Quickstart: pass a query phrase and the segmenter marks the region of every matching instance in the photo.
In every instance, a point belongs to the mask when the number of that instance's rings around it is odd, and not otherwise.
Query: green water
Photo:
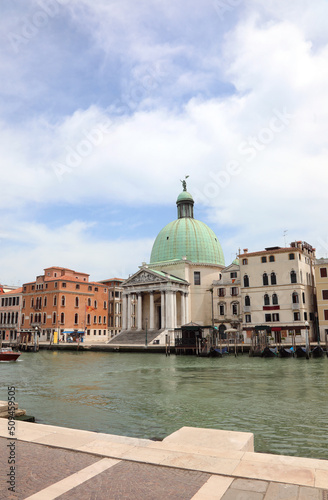
[[[328,359],[272,359],[250,358],[246,355],[211,359],[186,356],[151,354],[40,351],[36,353],[24,353],[16,363],[0,363],[0,400],[7,400],[7,385],[16,386],[16,398],[20,406],[42,423],[108,433],[147,438],[162,438],[183,426],[191,426],[253,432],[255,436],[255,451],[321,458],[328,458]]]

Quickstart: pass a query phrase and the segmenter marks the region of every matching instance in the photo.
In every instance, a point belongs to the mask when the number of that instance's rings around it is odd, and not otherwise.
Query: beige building
[[[305,342],[306,336],[306,329],[308,328],[311,341],[316,339],[315,305],[314,270],[315,249],[305,242],[298,241],[293,243],[287,248],[273,247],[267,248],[263,251],[250,252],[246,249],[239,255],[241,287],[241,296],[243,319],[242,326],[246,339],[250,340],[252,333],[257,325],[266,325],[271,327],[273,339],[277,342],[284,338],[288,341],[292,341],[292,337],[295,333],[296,341]]]
[[[240,271],[239,260],[235,259],[232,264],[227,267],[222,269],[220,279],[213,282],[213,304],[214,324],[218,329],[220,338],[227,338],[225,331],[234,328],[240,335],[243,316],[242,314],[241,299],[241,290]]]
[[[320,334],[320,341],[326,341],[328,334],[328,259],[322,259],[324,258],[315,260],[314,268],[315,274],[316,292],[317,306],[318,322],[318,326]]]

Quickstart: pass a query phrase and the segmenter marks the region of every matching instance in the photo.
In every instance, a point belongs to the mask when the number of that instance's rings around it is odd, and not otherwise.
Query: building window
[[[237,303],[233,303],[232,306],[232,315],[236,316],[237,314],[238,316],[238,305]]]
[[[107,307],[107,303],[105,300],[104,303],[103,307],[106,311]]]
[[[88,297],[87,304],[90,308],[91,306],[91,299],[89,298]]]
[[[47,305],[47,298],[45,295],[44,300],[44,307],[48,306]]]
[[[277,294],[274,293],[272,296],[272,304],[274,305],[278,305],[278,298]]]
[[[242,262],[243,265],[247,265],[248,263],[248,259],[243,259]]]
[[[231,296],[237,296],[238,294],[238,287],[232,287],[231,290]]]
[[[268,294],[265,294],[264,297],[264,304],[265,306],[270,305],[270,299]]]
[[[66,282],[63,282],[62,285],[63,288],[66,288]]]
[[[230,272],[230,277],[231,279],[236,278],[237,278],[237,272]]]
[[[324,300],[328,300],[328,290],[322,290],[322,297]]]
[[[194,273],[194,285],[200,285],[201,283],[200,272],[196,271]]]
[[[91,317],[89,313],[87,316],[87,324],[90,324],[91,320]]]
[[[320,268],[320,277],[323,278],[327,277],[327,268]]]
[[[294,312],[294,321],[300,321],[300,312]]]
[[[247,323],[251,323],[251,315],[250,314],[246,314],[245,317],[245,322]]]
[[[307,317],[307,312],[304,312],[304,319],[306,322],[308,318]]]
[[[75,297],[75,307],[79,307],[79,297]]]
[[[295,254],[294,253],[290,253],[289,256],[289,260],[294,260],[295,258]]]
[[[53,300],[53,305],[56,306],[57,306],[57,297],[55,294]]]
[[[77,325],[78,323],[78,315],[79,314],[75,313],[74,318],[74,324]]]
[[[96,310],[97,306],[97,300],[95,300],[94,303],[94,307]]]
[[[264,263],[268,262],[267,261],[267,257],[266,256],[262,256],[261,258],[261,262]]]
[[[43,323],[46,324],[47,317],[46,313],[43,313]]]
[[[98,287],[95,287],[94,291],[97,292],[98,292]]]
[[[97,316],[94,316],[94,320],[93,321],[95,325],[97,322]]]
[[[295,271],[293,269],[290,274],[291,282],[292,283],[297,283],[297,276]]]
[[[279,313],[273,313],[272,316],[272,321],[274,322],[278,322],[280,321],[279,317]]]
[[[52,321],[53,324],[56,324],[56,312],[53,312]]]
[[[106,316],[104,316],[103,319],[103,323],[106,324]]]
[[[92,286],[89,285],[88,287],[88,291],[92,291]]]
[[[302,292],[302,299],[304,305],[305,303],[305,294],[306,293]]]
[[[269,284],[268,280],[268,276],[267,273],[264,273],[263,276],[263,285],[267,285]]]
[[[220,304],[219,307],[219,312],[220,316],[224,316],[225,312],[225,306],[224,304]]]
[[[245,297],[245,306],[249,306],[251,305],[250,301],[250,297],[248,295],[246,296]]]
[[[61,306],[63,306],[63,308],[66,304],[65,305],[66,301],[65,300],[65,296],[62,296],[61,299]]]
[[[58,286],[58,282],[54,282],[54,288],[57,288]]]
[[[299,302],[299,297],[297,292],[293,292],[292,297],[292,301],[294,304],[298,304]]]
[[[76,289],[80,289],[80,284],[76,284]]]
[[[61,315],[61,319],[60,320],[61,324],[64,324],[65,322],[65,315],[62,311]]]
[[[249,279],[248,275],[244,275],[243,282],[244,280],[244,287],[249,287]]]
[[[270,256],[269,257],[269,262],[274,262],[275,261],[275,257],[272,255]]]
[[[324,310],[324,318],[327,322],[328,320],[328,310]]]
[[[102,320],[102,318],[99,314],[98,321],[98,323],[101,324]]]
[[[276,275],[275,272],[272,272],[271,275],[271,285],[276,285],[277,283],[276,279]]]
[[[265,314],[265,322],[271,322],[271,314]]]
[[[225,288],[219,288],[218,291],[218,296],[220,297],[224,297],[225,295]]]

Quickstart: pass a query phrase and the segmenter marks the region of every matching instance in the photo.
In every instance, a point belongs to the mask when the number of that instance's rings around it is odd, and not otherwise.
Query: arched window
[[[74,324],[78,324],[78,315],[79,314],[75,313],[74,320]]]
[[[43,324],[45,325],[47,321],[47,313],[43,313]]]
[[[293,292],[292,297],[292,301],[294,304],[298,304],[299,302],[299,297],[297,292]]]
[[[249,306],[251,305],[250,301],[250,297],[248,295],[246,296],[245,297],[245,306]]]
[[[60,319],[61,324],[64,324],[65,322],[65,315],[62,311]]]
[[[264,297],[264,305],[270,305],[270,299],[268,294],[265,294]]]
[[[34,323],[33,322],[33,313],[31,313],[30,316],[30,324]],[[7,320],[3,321],[6,322],[6,321]]]
[[[269,284],[268,280],[268,276],[267,273],[264,273],[263,276],[263,285],[267,285]]]
[[[65,297],[64,294],[61,298],[61,306],[65,306]]]
[[[219,314],[220,316],[224,316],[225,314],[225,305],[224,303],[220,303],[219,306]]]
[[[97,300],[95,300],[94,303],[94,308],[97,308]]]
[[[249,287],[249,279],[248,275],[244,275],[244,287]]]
[[[52,323],[55,324],[56,322],[56,312],[53,312]]]
[[[274,293],[272,296],[272,304],[274,305],[278,305],[278,298],[277,294]]]
[[[47,305],[47,296],[45,296],[44,299],[44,307],[48,306]]]
[[[274,262],[275,260],[275,259],[274,255],[270,255],[272,256],[269,256],[269,260],[270,262]]]
[[[56,306],[57,306],[57,297],[55,294],[53,300],[53,305]]]
[[[79,307],[79,297],[76,297],[75,300],[75,307]]]
[[[91,325],[90,324],[91,322],[91,317],[89,313],[87,316],[87,324]]]
[[[297,276],[295,271],[293,269],[290,274],[291,282],[292,283],[297,283]]]
[[[276,285],[277,283],[276,279],[276,275],[275,272],[272,272],[271,275],[271,285]]]
[[[91,306],[91,298],[88,298],[87,304],[90,308]]]

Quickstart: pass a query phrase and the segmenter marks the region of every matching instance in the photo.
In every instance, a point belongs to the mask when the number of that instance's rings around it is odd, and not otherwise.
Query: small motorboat
[[[0,351],[0,361],[16,361],[19,357],[21,354],[21,353],[17,351],[17,352],[14,351],[10,348],[1,348]]]

